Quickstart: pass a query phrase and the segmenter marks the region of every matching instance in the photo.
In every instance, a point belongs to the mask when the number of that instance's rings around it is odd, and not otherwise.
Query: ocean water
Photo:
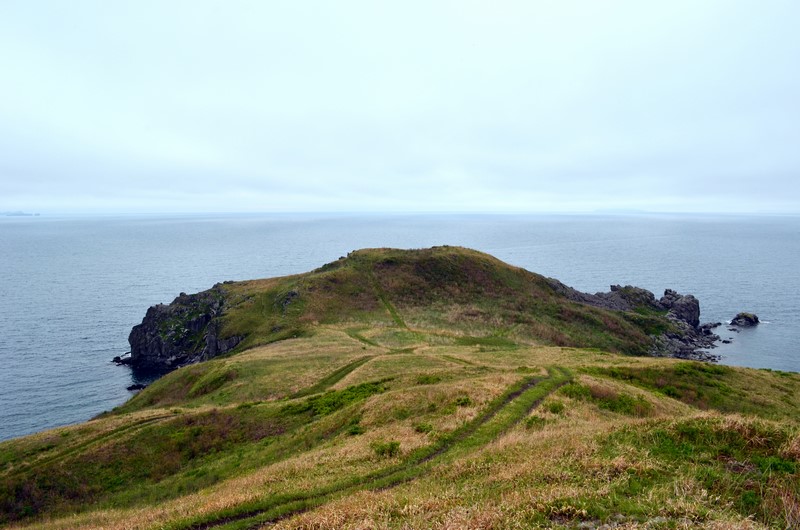
[[[585,292],[607,291],[610,284],[632,284],[652,290],[658,296],[668,287],[700,298],[703,322],[728,321],[739,311],[757,312],[764,324],[737,334],[718,327],[719,334],[734,341],[715,350],[726,364],[800,372],[800,217],[633,215],[604,216],[368,215],[264,215],[77,217],[0,217],[0,440],[86,420],[121,403],[132,395],[125,388],[140,379],[127,368],[111,364],[112,357],[128,351],[127,337],[131,327],[139,323],[150,305],[169,302],[180,292],[198,292],[220,281],[268,277],[308,271],[361,247],[421,248],[436,245],[461,245],[488,252],[505,261],[554,278]]]

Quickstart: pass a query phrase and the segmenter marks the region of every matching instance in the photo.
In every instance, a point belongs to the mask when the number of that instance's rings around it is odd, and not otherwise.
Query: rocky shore
[[[721,323],[700,324],[700,305],[698,299],[691,294],[683,295],[671,289],[667,289],[661,298],[657,300],[653,293],[643,288],[628,286],[612,285],[609,292],[601,292],[593,294],[580,292],[554,279],[550,279],[551,284],[555,290],[573,301],[601,308],[622,311],[648,310],[665,313],[672,325],[670,329],[653,336],[653,343],[649,355],[664,357],[672,357],[704,361],[718,361],[719,357],[705,350],[714,349],[721,338],[712,331]]]

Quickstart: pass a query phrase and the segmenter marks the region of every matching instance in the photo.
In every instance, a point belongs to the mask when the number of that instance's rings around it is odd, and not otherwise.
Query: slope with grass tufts
[[[133,365],[171,367],[229,351],[236,345],[236,351],[313,333],[318,324],[350,323],[354,327],[387,327],[402,335],[415,332],[438,333],[445,339],[488,344],[539,344],[599,348],[620,353],[643,354],[653,350],[657,337],[682,335],[691,328],[648,302],[654,295],[641,289],[627,288],[650,296],[625,299],[626,289],[615,291],[612,306],[621,304],[627,311],[596,307],[603,298],[576,292],[555,281],[502,262],[486,254],[458,247],[437,247],[419,250],[375,249],[360,250],[309,273],[283,278],[219,284],[209,291],[190,296],[182,295],[169,306],[153,306],[142,324],[131,335]],[[208,300],[214,300],[214,312],[196,309],[208,305]]]
[[[441,248],[420,251],[362,250],[306,275],[221,285],[225,307],[216,321],[218,337],[244,337],[233,353],[172,371],[118,408],[85,423],[0,443],[0,523],[15,528],[89,529],[224,528],[478,528],[595,527],[608,523],[620,528],[795,528],[800,524],[800,374],[735,368],[681,360],[630,355],[647,347],[650,329],[671,322],[656,311],[611,311],[568,300],[546,279],[467,249]]]

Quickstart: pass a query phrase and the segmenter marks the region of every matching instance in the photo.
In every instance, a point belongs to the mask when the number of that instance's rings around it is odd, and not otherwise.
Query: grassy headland
[[[592,526],[611,522],[622,528],[784,528],[800,524],[800,374],[735,368],[644,356],[654,334],[671,325],[663,315],[647,311],[615,312],[579,304],[559,295],[545,278],[467,249],[445,247],[418,251],[362,250],[305,275],[223,284],[226,307],[220,335],[245,337],[232,354],[169,373],[118,408],[84,424],[52,430],[0,444],[0,523],[25,528],[511,528]]]

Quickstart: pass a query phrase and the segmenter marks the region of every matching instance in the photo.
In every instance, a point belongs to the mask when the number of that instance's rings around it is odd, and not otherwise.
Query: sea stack
[[[731,325],[735,326],[744,327],[750,327],[758,325],[760,321],[759,320],[758,316],[752,313],[740,312],[734,318],[731,322]]]

